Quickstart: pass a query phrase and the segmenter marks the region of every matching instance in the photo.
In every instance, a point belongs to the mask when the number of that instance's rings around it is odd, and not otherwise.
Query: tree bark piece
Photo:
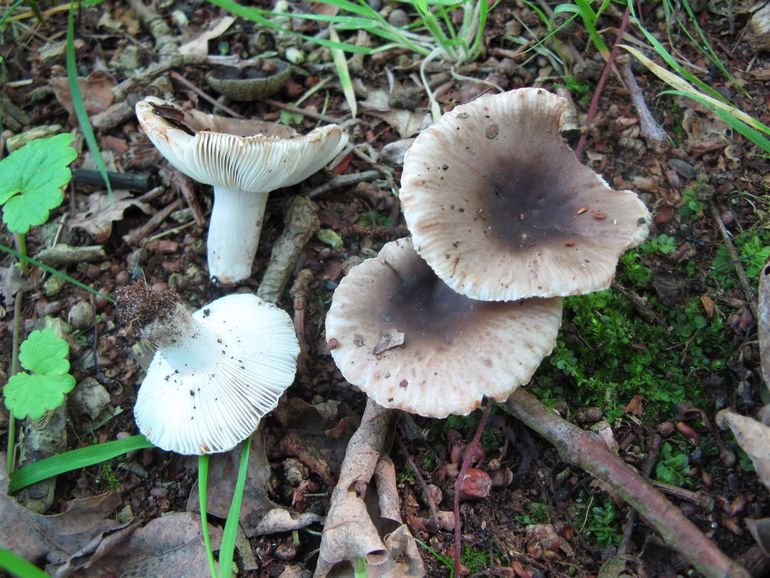
[[[538,401],[534,396],[519,387],[502,406],[505,410],[534,430],[554,445],[565,462],[576,465],[607,484],[631,506],[653,527],[667,545],[684,557],[707,578],[750,578],[749,572],[730,559],[702,534],[700,530],[646,481],[640,474],[621,459],[607,450],[599,440],[589,433],[563,419]]]

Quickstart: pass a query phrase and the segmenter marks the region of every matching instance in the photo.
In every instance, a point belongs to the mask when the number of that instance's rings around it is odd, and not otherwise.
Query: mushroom
[[[292,321],[286,312],[250,294],[233,294],[220,298],[191,314],[172,290],[150,291],[141,282],[116,290],[118,316],[122,323],[140,325],[143,335],[158,348],[138,392],[134,413],[139,430],[156,446],[183,454],[203,454],[227,451],[249,436],[256,428],[262,416],[274,409],[281,395],[293,383],[299,348]]]
[[[472,300],[455,292],[439,279],[427,264],[414,250],[410,239],[406,238],[385,244],[377,257],[365,261],[352,269],[336,289],[326,320],[326,337],[333,358],[346,380],[359,387],[380,405],[432,417],[445,417],[450,414],[467,414],[479,406],[484,396],[500,401],[505,399],[520,385],[526,384],[544,357],[553,350],[561,320],[562,300],[536,298],[515,302],[488,302]]]
[[[258,244],[268,193],[273,190],[298,183],[317,171],[334,158],[347,142],[347,136],[336,124],[320,127],[305,135],[296,135],[292,129],[275,124],[236,120],[184,109],[155,97],[148,97],[136,104],[137,117],[147,136],[176,169],[202,183],[212,185],[215,191],[207,242],[209,276],[221,283],[234,283],[249,277]]]
[[[405,157],[400,198],[405,218],[417,251],[449,287],[474,299],[494,301],[581,294],[609,287],[621,253],[646,239],[650,213],[633,191],[613,191],[596,172],[581,164],[559,134],[559,124],[565,105],[564,99],[540,89],[526,88],[495,95],[483,96],[470,103],[456,107],[418,136]]]

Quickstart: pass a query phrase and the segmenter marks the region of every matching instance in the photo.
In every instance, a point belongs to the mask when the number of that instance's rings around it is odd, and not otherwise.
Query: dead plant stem
[[[473,438],[469,445],[465,449],[462,464],[455,485],[455,490],[453,503],[454,517],[454,576],[460,577],[462,545],[462,522],[460,514],[460,496],[463,480],[474,457],[482,435],[486,427],[492,406],[492,402],[487,402],[480,421]]]
[[[613,68],[619,45],[623,37],[629,21],[629,10],[627,6],[617,36],[608,59],[605,64],[590,103],[586,119],[585,131],[581,136],[575,151],[576,158],[580,160],[584,151],[586,144],[587,135],[594,117],[597,111],[600,98],[609,75],[610,70]]]
[[[757,299],[749,282],[744,268],[729,232],[726,228],[714,203],[710,202],[709,206],[711,215],[718,227],[731,259],[734,265],[736,272],[738,278],[748,305],[755,320],[759,320],[756,303]]]
[[[564,462],[576,465],[606,484],[633,508],[639,511],[642,518],[658,533],[665,543],[686,559],[707,578],[750,578],[748,572],[729,558],[701,533],[699,529],[635,470],[616,455],[611,452],[593,435],[563,419],[541,403],[531,394],[519,387],[501,407],[555,445]]]

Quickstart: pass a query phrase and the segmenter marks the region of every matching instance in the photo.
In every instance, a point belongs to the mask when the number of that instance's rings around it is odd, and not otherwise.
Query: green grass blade
[[[232,0],[209,0],[209,2],[235,15],[276,31],[293,34],[303,39],[324,47],[341,49],[347,52],[364,54],[368,55],[373,53],[372,48],[346,43],[337,43],[324,39],[302,34],[286,28],[274,22],[265,16],[263,11],[259,9],[243,6]]]
[[[0,569],[5,570],[13,576],[24,578],[50,578],[50,575],[26,560],[11,551],[4,548],[0,548]]]
[[[478,26],[475,37],[469,51],[471,60],[474,60],[479,57],[483,48],[484,32],[486,28],[486,25],[488,18],[489,11],[488,0],[480,0],[479,9],[479,17]]]
[[[696,101],[708,108],[729,126],[754,144],[768,154],[770,154],[770,140],[750,126],[740,120],[733,114],[721,108],[714,106],[713,103],[703,96],[696,93],[674,90],[661,92],[661,94],[669,94],[686,97]]]
[[[8,19],[13,12],[24,0],[16,0],[11,6],[7,8],[0,19],[0,29]]]
[[[693,74],[678,63],[666,49],[642,24],[636,16],[632,0],[627,0],[631,16],[631,20],[642,33],[658,54],[668,66],[685,79],[716,99],[726,103],[726,99],[720,93],[698,78]]]
[[[367,562],[365,557],[360,556],[355,559],[354,564],[354,578],[367,578],[368,575],[367,570]]]
[[[155,447],[143,435],[137,435],[124,439],[83,447],[49,457],[15,470],[10,476],[9,493],[17,491],[42,480],[67,472],[100,463],[135,450]]]
[[[229,577],[232,573],[232,568],[233,556],[243,497],[248,468],[249,456],[252,440],[251,436],[243,442],[240,459],[240,463],[233,497],[226,521],[221,544],[219,557],[220,563],[220,574],[224,577]]]
[[[645,56],[637,49],[633,47],[625,45],[620,46],[627,50],[645,65],[650,71],[667,84],[676,90],[685,93],[686,96],[698,100],[699,98],[708,103],[709,108],[720,110],[730,115],[759,132],[770,135],[770,127],[755,119],[737,108],[722,98],[718,99],[712,97],[708,94],[704,94],[698,91],[679,76],[653,62]]]
[[[351,116],[355,119],[357,112],[357,103],[353,87],[345,54],[342,50],[336,49],[330,49],[340,83],[342,89],[350,110]],[[339,41],[334,25],[329,24],[330,39],[333,41]]]
[[[199,456],[198,465],[198,487],[202,532],[210,571],[212,578],[217,578],[216,564],[213,553],[208,529],[207,512],[207,492],[209,465],[209,456],[205,454]]]
[[[72,103],[78,122],[87,144],[106,186],[111,201],[113,201],[112,187],[108,175],[107,168],[103,160],[85,105],[80,89],[78,76],[74,42],[74,14],[75,10],[74,5],[69,10],[66,40],[66,68]]]
[[[115,302],[111,297],[81,282],[66,274],[38,260],[23,254],[7,246],[0,244],[0,250],[16,257],[19,261],[31,264],[88,292],[96,296],[98,296],[106,300],[110,303],[114,304]]]

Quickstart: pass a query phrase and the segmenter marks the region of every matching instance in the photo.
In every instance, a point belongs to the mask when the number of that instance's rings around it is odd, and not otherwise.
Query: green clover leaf
[[[51,328],[32,332],[21,346],[19,357],[22,366],[31,373],[20,372],[12,376],[4,388],[5,404],[17,419],[37,419],[43,416],[47,411],[55,409],[64,402],[64,395],[75,387],[75,378],[69,374],[70,365],[67,358],[69,347],[66,341],[58,337]]]
[[[66,133],[47,138],[38,139],[30,142],[0,161],[0,205],[3,205],[3,219],[11,233],[26,234],[31,227],[45,223],[48,219],[50,211],[60,205],[63,200],[63,188],[71,179],[70,163],[77,157],[77,153],[71,145],[73,138],[71,134]]]

